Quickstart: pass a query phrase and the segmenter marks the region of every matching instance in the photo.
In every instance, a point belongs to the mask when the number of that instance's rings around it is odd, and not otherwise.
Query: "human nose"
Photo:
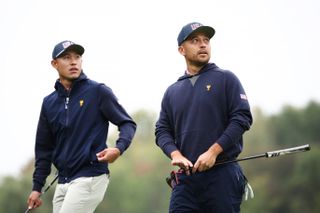
[[[200,47],[204,47],[203,48],[208,46],[208,42],[206,40],[202,39],[200,41]]]
[[[71,64],[77,64],[78,62],[78,58],[74,57],[71,57]]]

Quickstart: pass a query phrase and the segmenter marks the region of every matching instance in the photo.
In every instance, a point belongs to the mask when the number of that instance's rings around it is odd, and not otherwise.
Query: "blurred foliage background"
[[[285,106],[279,113],[271,115],[265,115],[261,109],[257,108],[253,109],[254,122],[252,128],[244,134],[245,141],[244,152],[238,157],[243,157],[251,155],[264,153],[269,151],[307,144],[311,145],[311,151],[269,159],[263,158],[241,162],[244,171],[255,193],[255,198],[242,203],[242,212],[247,213],[282,213],[286,212],[295,213],[301,212],[312,213],[320,212],[320,104],[313,101],[303,108],[297,108],[290,106]],[[130,147],[115,163],[110,165],[111,172],[110,183],[103,201],[95,212],[140,213],[162,213],[167,212],[170,195],[170,189],[165,182],[165,178],[174,167],[170,166],[170,161],[155,144],[154,128],[158,113],[145,110],[135,112],[132,116],[138,125],[136,136]],[[13,213],[26,211],[26,201],[31,189],[32,175],[34,162],[31,158],[21,170],[21,174],[17,177],[1,177],[0,186],[0,212],[8,212]],[[31,212],[38,213],[46,213],[51,212],[52,206],[51,202],[54,191],[54,186],[42,196],[43,206]],[[109,136],[107,143],[112,146],[117,134],[116,128]],[[54,178],[54,167],[52,176],[48,177],[47,184]]]

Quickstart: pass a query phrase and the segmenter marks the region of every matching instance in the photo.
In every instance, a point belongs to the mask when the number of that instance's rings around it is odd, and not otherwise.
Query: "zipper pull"
[[[69,97],[66,97],[65,102],[65,109],[68,109],[69,99]]]

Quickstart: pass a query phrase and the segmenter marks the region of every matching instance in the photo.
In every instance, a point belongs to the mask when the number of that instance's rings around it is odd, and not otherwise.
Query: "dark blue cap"
[[[84,52],[84,48],[80,45],[68,40],[66,40],[61,42],[56,45],[55,46],[52,53],[52,59],[56,59],[57,58],[67,51],[73,51],[80,55],[82,55]]]
[[[205,26],[198,22],[193,22],[184,26],[181,30],[177,38],[178,44],[179,47],[184,41],[188,39],[189,36],[193,33],[200,32],[205,34],[210,39],[214,36],[215,32],[214,28],[213,28],[209,26]]]

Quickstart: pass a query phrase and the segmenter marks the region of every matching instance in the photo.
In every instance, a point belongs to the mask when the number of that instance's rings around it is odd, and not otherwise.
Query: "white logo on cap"
[[[191,24],[191,29],[194,30],[201,26],[203,26],[199,23],[193,23],[195,24]]]
[[[65,48],[66,48],[73,44],[72,42],[68,41],[67,41],[62,44],[64,49]]]

